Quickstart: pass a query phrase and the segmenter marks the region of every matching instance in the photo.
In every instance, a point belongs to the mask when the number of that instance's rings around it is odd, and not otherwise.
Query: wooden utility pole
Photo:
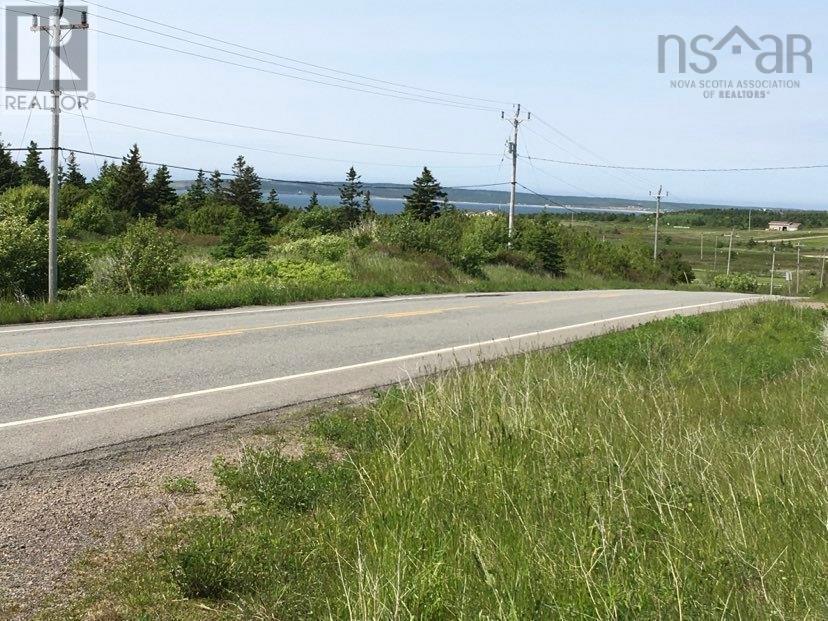
[[[48,303],[55,303],[58,292],[57,246],[58,202],[60,185],[59,172],[61,88],[60,79],[61,62],[60,57],[62,32],[79,29],[88,29],[87,14],[81,11],[81,23],[61,25],[64,9],[64,0],[60,0],[52,15],[48,26],[41,26],[37,16],[33,16],[32,32],[46,32],[50,38],[52,85],[52,110],[51,149],[49,201],[49,210],[48,279]]]
[[[800,281],[801,263],[801,249],[802,247],[800,243],[797,247],[797,255],[796,278],[796,295],[798,296],[800,293],[800,285],[801,279]]]
[[[513,126],[513,134],[512,139],[509,143],[509,151],[512,157],[512,175],[510,203],[508,221],[508,232],[510,247],[514,236],[514,230],[516,207],[517,190],[518,148],[518,140],[519,128],[523,121],[520,119],[521,111],[521,105],[517,103],[514,116],[511,122]],[[529,113],[528,120],[531,120],[531,113]],[[505,112],[501,115],[505,119]]]
[[[774,285],[776,258],[776,253],[777,249],[775,245],[773,248],[772,263],[771,273],[770,290],[770,296],[774,295]]]
[[[650,192],[650,196],[656,198],[656,216],[655,225],[654,248],[653,260],[657,263],[658,257],[659,233],[659,229],[661,210],[661,203],[663,198],[669,196],[669,192],[665,193],[661,185],[656,193]]]
[[[731,275],[731,264],[732,256],[733,242],[735,235],[735,227],[730,234],[730,241],[728,250],[727,271],[727,275]]]

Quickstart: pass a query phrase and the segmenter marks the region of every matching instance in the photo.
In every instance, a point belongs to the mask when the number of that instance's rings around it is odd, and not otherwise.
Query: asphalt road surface
[[[390,384],[446,368],[568,342],[668,316],[713,311],[763,300],[761,296],[663,291],[590,291],[468,295],[448,295],[347,301],[171,315],[0,327],[0,468],[61,456],[219,421]]]

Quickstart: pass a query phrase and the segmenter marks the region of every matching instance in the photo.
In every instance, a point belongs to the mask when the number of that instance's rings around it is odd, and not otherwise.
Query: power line
[[[410,97],[415,95],[418,99],[430,100],[434,103],[442,103],[460,105],[474,109],[485,109],[476,105],[444,99],[376,85],[345,78],[333,76],[327,74],[291,66],[286,64],[263,59],[249,54],[245,54],[166,33],[153,29],[147,28],[109,17],[96,14],[89,14],[89,16],[108,21],[145,32],[203,48],[270,65],[330,80],[334,80],[346,83]],[[30,3],[41,5],[37,0],[25,0]],[[298,79],[303,79],[298,76],[288,76]],[[495,110],[497,108],[485,107],[489,110]],[[115,35],[98,30],[103,34]]]
[[[549,144],[576,158],[581,162],[585,162],[587,161],[576,154],[551,140],[541,133],[534,130],[530,127],[526,129],[531,133],[537,136]],[[604,169],[598,169],[614,179],[626,184],[638,191],[642,189],[642,188],[627,179],[615,174],[614,172]],[[533,160],[538,158],[529,158]]]
[[[290,180],[259,176],[261,180],[276,183],[315,186],[340,187],[342,183],[334,182],[322,182]],[[209,170],[209,168],[201,168],[150,161],[141,159],[141,164],[148,166],[158,167],[165,166],[170,169],[197,173]],[[57,151],[70,152],[90,156],[95,156],[114,161],[123,160],[123,156],[119,156],[64,147],[59,147]],[[498,183],[445,186],[445,190],[475,189],[496,187],[508,185],[507,181]],[[371,189],[404,189],[408,186],[400,184],[376,184],[372,184]],[[218,171],[222,177],[236,177],[235,173],[230,173]],[[37,151],[49,151],[54,150],[49,148],[38,148]]]
[[[437,153],[452,155],[491,157],[500,157],[497,153],[469,152],[391,145],[379,143],[370,143],[353,140],[325,137],[282,130],[271,129],[196,116],[172,112],[106,100],[96,99],[97,103],[177,118],[190,120],[239,129],[243,129],[322,141],[396,150],[420,152]]]
[[[385,80],[308,62],[243,45],[165,23],[147,18],[128,12],[112,8],[102,4],[88,1],[87,4],[94,6],[119,14],[175,31],[194,36],[239,49],[313,68],[329,72],[396,87],[473,101],[505,105],[513,105],[508,102],[419,87],[404,83]],[[112,20],[98,14],[97,17]],[[126,24],[132,27],[135,25]]]
[[[385,97],[460,109],[484,111],[500,111],[496,108],[455,102],[455,103],[415,95],[407,96],[339,84],[298,76],[219,58],[130,37],[105,31],[94,27],[95,32],[107,36],[164,50],[235,67],[247,69],[262,73],[326,86]]]
[[[281,156],[332,162],[355,165],[376,166],[402,168],[421,168],[423,164],[397,164],[385,162],[376,162],[338,159],[279,151],[263,148],[202,138],[155,129],[86,115],[82,118],[101,123],[180,139],[251,151],[256,151]],[[435,168],[479,169],[486,168],[494,168],[498,166],[464,166],[434,165]],[[67,115],[76,117],[81,115],[70,112],[63,112]]]
[[[539,122],[575,146],[594,157],[603,163],[612,165],[613,163],[608,160],[604,157],[582,144],[536,114],[535,117]],[[650,181],[642,177],[638,177],[635,175],[629,174],[630,178],[635,179],[640,183],[642,183],[647,186],[651,185]],[[578,157],[578,159],[583,161],[583,158]]]
[[[787,166],[750,167],[738,168],[670,168],[635,166],[623,166],[584,162],[567,161],[548,158],[534,157],[533,160],[575,166],[594,168],[601,168],[617,170],[630,170],[660,172],[689,173],[722,173],[745,172],[788,171],[799,170],[825,169],[828,168],[828,164],[797,165]]]
[[[103,35],[201,59],[286,78],[347,90],[397,99],[461,109],[498,112],[499,108],[478,104],[453,101],[427,95],[402,91],[322,74],[262,59],[185,39],[98,15],[97,17],[127,26],[194,45],[272,65],[325,78],[365,87],[347,86],[266,69],[168,46],[94,28],[95,31]],[[8,8],[5,10],[24,15],[29,15],[23,11]],[[35,0],[25,0],[39,6],[45,6]]]

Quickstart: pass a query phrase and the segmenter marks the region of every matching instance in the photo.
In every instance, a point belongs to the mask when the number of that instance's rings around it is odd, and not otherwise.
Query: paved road
[[[762,298],[730,294],[657,291],[593,291],[437,296],[347,301],[228,311],[7,327],[0,327],[0,468],[62,455],[384,385],[451,366],[557,344],[670,315],[710,311],[756,301]]]

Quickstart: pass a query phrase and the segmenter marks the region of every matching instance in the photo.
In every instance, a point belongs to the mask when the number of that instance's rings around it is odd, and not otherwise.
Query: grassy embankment
[[[315,300],[437,293],[471,292],[571,290],[632,287],[632,283],[572,271],[567,277],[560,278],[539,272],[531,272],[504,265],[484,266],[485,277],[471,277],[434,256],[412,254],[397,257],[373,250],[354,251],[343,259],[329,264],[344,276],[334,282],[324,282],[313,279],[303,282],[301,273],[295,281],[278,284],[262,282],[244,282],[189,289],[184,287],[170,293],[151,295],[123,295],[104,293],[87,293],[70,297],[52,305],[38,300],[25,304],[0,300],[0,325],[7,324],[203,310],[212,310],[257,305],[275,305]],[[200,256],[191,249],[188,261],[198,261]]]
[[[218,463],[215,471],[223,493],[222,514],[185,522],[160,538],[152,548],[108,574],[81,599],[48,613],[76,619],[93,610],[114,619],[385,618],[819,618],[828,610],[828,542],[824,518],[828,475],[826,313],[773,305],[696,318],[676,319],[578,344],[570,349],[538,353],[450,374],[387,395],[366,410],[339,412],[312,425],[303,459],[285,460],[277,449],[247,452],[238,464]]]

